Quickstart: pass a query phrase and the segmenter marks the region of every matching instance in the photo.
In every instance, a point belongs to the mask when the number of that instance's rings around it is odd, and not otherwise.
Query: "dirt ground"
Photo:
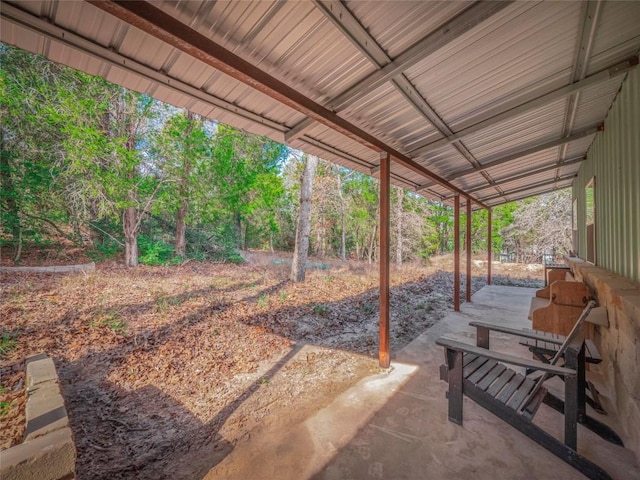
[[[77,479],[120,479],[201,478],[240,442],[246,441],[267,425],[287,426],[319,409],[367,375],[377,372],[378,305],[377,300],[378,274],[376,265],[315,259],[304,284],[289,283],[287,257],[253,251],[246,254],[247,263],[239,266],[190,263],[176,267],[141,267],[129,270],[114,262],[99,263],[95,272],[74,274],[0,273],[0,311],[2,334],[13,342],[1,358],[1,449],[21,440],[24,417],[24,357],[45,350],[56,362],[78,452]],[[391,352],[403,347],[452,309],[452,256],[433,258],[429,265],[408,265],[391,271]],[[541,286],[542,267],[494,263],[494,284]],[[485,285],[486,262],[473,260],[472,292]]]

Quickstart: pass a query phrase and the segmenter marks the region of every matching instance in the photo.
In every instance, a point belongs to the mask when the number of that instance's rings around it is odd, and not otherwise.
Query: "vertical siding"
[[[582,258],[586,258],[585,200],[585,188],[590,179],[595,176],[596,192],[596,264],[627,278],[640,282],[640,69],[635,68],[627,77],[606,118],[604,132],[599,132],[590,148],[573,185],[573,196],[578,199],[578,255]]]

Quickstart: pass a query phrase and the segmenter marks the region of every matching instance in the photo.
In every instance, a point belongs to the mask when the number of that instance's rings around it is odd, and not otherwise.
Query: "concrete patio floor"
[[[439,379],[439,367],[444,357],[442,348],[435,345],[435,340],[443,334],[473,344],[476,336],[468,323],[474,319],[530,328],[527,314],[534,289],[514,287],[486,286],[474,295],[471,303],[463,304],[461,313],[451,313],[395,355],[390,372],[367,378],[335,399],[332,404],[287,431],[267,450],[260,448],[260,436],[271,434],[267,430],[253,436],[250,442],[235,449],[218,467],[213,469],[206,478],[351,480],[364,479],[583,479],[583,475],[522,434],[465,397],[463,427],[447,420],[446,383]],[[603,468],[615,479],[640,479],[640,470],[632,452],[607,442],[579,425],[578,436],[578,451]],[[535,423],[562,439],[563,420],[560,414],[543,405],[535,418]],[[508,335],[492,335],[492,349],[523,356],[531,354]],[[589,408],[589,414],[620,432],[612,415],[599,415]],[[608,411],[606,392],[600,391]]]

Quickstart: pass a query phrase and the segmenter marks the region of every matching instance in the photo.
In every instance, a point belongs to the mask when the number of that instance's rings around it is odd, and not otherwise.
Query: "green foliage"
[[[16,349],[18,344],[16,339],[17,331],[13,332],[3,332],[0,338],[0,357],[4,357],[8,355],[12,351]]]
[[[13,402],[11,401],[0,401],[0,418],[5,417],[10,411],[13,404]],[[0,386],[0,394],[3,394],[5,390],[3,386],[1,384]]]
[[[174,250],[172,245],[170,245],[160,240],[155,240],[144,235],[140,235],[138,239],[138,244],[140,252],[139,259],[140,263],[148,265],[165,265],[174,261]],[[180,261],[179,257],[176,261]]]
[[[271,140],[204,119],[195,114],[159,103],[152,99],[0,43],[0,242],[13,246],[16,263],[23,245],[43,246],[62,237],[78,244],[84,243],[94,261],[119,256],[132,239],[138,239],[139,261],[151,265],[165,265],[190,260],[243,263],[240,251],[248,248],[293,250],[303,155]],[[346,258],[376,262],[378,243],[378,179],[321,161],[314,184],[311,245],[316,254],[340,256],[343,249]],[[453,208],[412,193],[393,189],[391,253],[396,255],[396,225],[401,225],[403,258],[411,260],[453,251]],[[543,200],[530,200],[493,207],[492,247],[496,253],[503,249],[537,251],[541,248],[566,249],[565,244],[551,242],[544,234],[556,220],[564,225],[565,211],[551,208]],[[487,211],[481,210],[472,215],[471,241],[474,253],[487,250]],[[183,252],[180,240],[183,229],[186,247]]]
[[[266,307],[267,303],[267,299],[266,295],[262,294],[258,299],[257,302],[260,307]]]
[[[95,244],[93,248],[87,251],[87,255],[95,262],[111,259],[115,257],[121,253],[122,249],[122,245],[110,238],[107,237],[102,239],[99,243]]]
[[[117,335],[126,335],[127,327],[126,320],[116,311],[112,309],[98,309],[95,313],[94,317],[90,320],[90,325],[94,328],[107,328]]]
[[[330,310],[329,309],[326,305],[322,304],[313,304],[312,309],[314,315],[319,315],[317,316],[325,317],[329,314]]]

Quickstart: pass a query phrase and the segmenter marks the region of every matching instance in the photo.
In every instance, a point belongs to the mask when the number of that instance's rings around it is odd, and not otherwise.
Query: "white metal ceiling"
[[[640,47],[640,2],[530,2],[498,3],[397,1],[157,1],[153,5],[361,128],[489,206],[569,185],[626,75],[600,73],[638,54]],[[225,123],[281,141],[321,157],[367,173],[376,173],[379,153],[317,121],[305,123],[305,115],[86,2],[43,0],[1,2],[1,40],[154,97]],[[392,167],[393,182],[437,199],[451,199],[451,191],[395,161]],[[578,138],[567,143],[562,139],[578,133]],[[393,68],[394,76],[383,76]]]

